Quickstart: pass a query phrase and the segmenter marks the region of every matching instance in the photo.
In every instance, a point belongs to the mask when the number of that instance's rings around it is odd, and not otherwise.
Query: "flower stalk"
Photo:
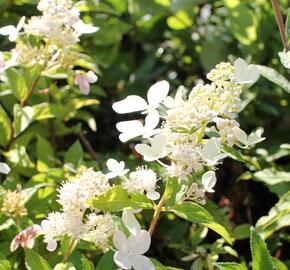
[[[156,226],[161,212],[165,202],[165,193],[164,193],[161,198],[158,204],[155,209],[155,212],[154,212],[152,220],[149,228],[149,232],[150,236],[152,236],[154,232]]]
[[[279,29],[283,45],[285,51],[287,52],[288,50],[288,44],[286,34],[284,23],[283,21],[279,7],[278,1],[276,0],[271,0],[272,4],[275,14],[276,19]]]

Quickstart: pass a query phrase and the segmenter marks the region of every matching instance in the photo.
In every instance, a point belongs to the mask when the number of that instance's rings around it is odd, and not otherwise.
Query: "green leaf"
[[[64,106],[59,104],[52,104],[44,102],[45,103],[38,104],[34,106],[33,107],[33,116],[34,120],[43,120],[53,118],[58,118],[62,119],[72,112],[73,109],[72,108],[68,106]]]
[[[253,175],[253,179],[259,181],[263,182],[268,185],[274,185],[280,183],[286,182],[290,182],[290,172],[280,171],[279,171],[274,168],[268,168],[254,173]]]
[[[286,91],[286,92],[290,93],[290,83],[287,79],[274,69],[272,69],[272,68],[260,65],[256,65],[256,66],[259,70],[261,75],[270,81],[276,84]]]
[[[11,268],[11,264],[8,260],[2,259],[0,259],[0,270],[9,270],[13,269]]]
[[[192,21],[188,14],[185,11],[181,10],[180,10],[173,16],[168,17],[167,22],[168,26],[173,29],[176,30],[182,30],[187,28],[191,26],[192,26]]]
[[[53,157],[54,157],[54,153],[53,149],[50,144],[47,140],[40,136],[37,136],[37,143],[36,147],[37,151],[37,170],[40,172],[47,171],[49,168],[54,166]]]
[[[11,136],[11,123],[10,119],[1,105],[0,106],[0,145],[5,147],[10,140]]]
[[[177,182],[179,180],[175,178],[171,178],[166,181],[165,196],[165,204],[167,207],[171,207],[178,203],[182,198],[185,193],[186,193],[187,189],[188,186],[186,184]]]
[[[221,262],[219,263],[215,263],[214,265],[219,268],[217,269],[224,270],[247,270],[246,266],[245,266],[242,264],[240,264],[232,262]]]
[[[92,105],[99,105],[100,103],[100,101],[96,99],[80,98],[74,98],[76,99],[71,99],[68,104],[68,105],[77,110],[84,107]]]
[[[178,268],[165,266],[158,261],[154,259],[151,259],[151,260],[153,263],[155,267],[155,270],[181,270],[181,268]]]
[[[21,72],[13,68],[11,68],[7,70],[6,71],[8,79],[9,86],[11,89],[14,96],[21,102],[25,100],[27,98],[28,94],[28,88],[26,84],[25,78]]]
[[[99,261],[97,265],[95,270],[105,270],[103,269],[110,270],[117,270],[118,268],[115,264],[113,259],[114,253],[113,251],[109,251],[103,255]]]
[[[223,148],[224,151],[229,154],[229,157],[240,162],[246,162],[246,161],[242,154],[238,151],[232,147],[231,147],[224,145]]]
[[[65,163],[71,163],[75,165],[78,165],[79,163],[83,158],[83,149],[79,141],[77,140],[69,149],[66,153],[64,159],[65,159]]]
[[[173,207],[173,208],[169,210],[172,211],[178,216],[191,222],[195,223],[199,223],[213,230],[224,238],[228,243],[232,244],[232,240],[227,230],[221,225],[217,223],[207,210],[203,208],[203,207],[196,203],[190,202],[183,202]]]
[[[283,262],[278,259],[273,257],[272,260],[273,265],[275,269],[276,270],[287,270],[289,269]]]
[[[128,193],[121,185],[115,186],[105,194],[97,197],[88,202],[97,209],[109,212],[115,212],[122,211],[126,208],[139,209],[139,208],[144,209],[149,209],[153,208],[151,203],[146,196],[136,192]]]
[[[236,227],[232,234],[233,237],[238,240],[246,239],[250,237],[250,231],[251,225],[246,223],[244,224],[242,224]]]
[[[238,0],[224,0],[224,6],[228,9],[229,13],[230,24],[231,30],[237,40],[244,45],[250,45],[257,40],[257,31],[259,23],[258,17],[254,11],[250,9],[248,5],[242,1]]]
[[[74,270],[76,269],[72,263],[70,262],[68,263],[60,263],[56,265],[53,269],[54,270]],[[86,269],[81,269],[84,270]]]
[[[288,191],[270,210],[267,216],[264,216],[259,219],[256,224],[256,229],[263,238],[266,238],[270,236],[276,231],[287,226],[290,226],[290,191]]]
[[[51,270],[51,268],[45,259],[39,255],[34,251],[29,249],[25,249],[25,264],[27,268],[27,270]]]
[[[252,261],[253,269],[254,270],[270,270],[274,269],[272,261],[272,258],[269,251],[268,251],[266,243],[263,240],[258,234],[254,228],[252,226],[251,231],[251,235],[250,240],[252,257],[253,263]]]
[[[14,135],[15,137],[19,135],[21,133],[32,123],[33,119],[33,108],[28,106],[27,106],[23,108],[18,104],[15,104],[13,109],[14,117],[14,124],[13,122],[14,128]]]

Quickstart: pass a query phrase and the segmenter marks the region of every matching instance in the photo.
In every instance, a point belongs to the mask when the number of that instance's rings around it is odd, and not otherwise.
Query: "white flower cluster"
[[[48,74],[56,70],[61,67],[65,69],[69,68],[72,69],[78,57],[77,51],[74,45],[78,43],[79,39],[82,34],[90,34],[96,32],[99,28],[89,24],[85,24],[80,17],[80,13],[72,0],[41,0],[38,4],[37,9],[43,13],[39,16],[32,16],[26,23],[26,18],[22,17],[16,27],[12,25],[5,26],[0,28],[0,35],[8,36],[9,41],[16,42],[16,46],[11,51],[11,56],[9,60],[5,61],[2,51],[0,54],[0,73],[13,66],[24,65],[32,65],[39,64],[44,66],[43,74]],[[75,83],[84,94],[88,94],[90,90],[90,84],[97,82],[97,77],[92,70],[87,72],[80,70],[75,70]],[[38,42],[31,44],[29,41],[28,36],[33,36],[37,37]]]
[[[83,21],[80,19],[80,15],[78,10],[74,6],[73,1],[69,0],[41,0],[36,8],[44,14],[41,16],[33,16],[24,27],[26,33],[32,35],[36,36],[40,36],[47,39],[48,41],[61,47],[69,47],[77,43],[81,34],[88,33],[93,33],[99,29],[89,25],[85,25]]]
[[[205,203],[205,192],[214,192],[213,188],[216,182],[215,167],[228,155],[222,146],[247,148],[263,140],[259,131],[254,132],[248,136],[239,126],[238,122],[234,119],[236,115],[242,108],[240,96],[244,86],[251,86],[259,77],[259,73],[255,65],[247,65],[244,60],[238,58],[234,64],[222,62],[207,74],[207,78],[212,82],[208,84],[199,84],[192,88],[187,98],[183,87],[179,88],[175,97],[168,97],[169,85],[165,80],[152,85],[147,94],[147,101],[138,96],[129,96],[125,99],[113,104],[113,109],[120,114],[139,111],[146,115],[144,127],[140,121],[134,120],[117,123],[117,129],[121,132],[120,140],[124,142],[135,137],[142,136],[148,143],[136,144],[135,150],[143,156],[146,161],[157,161],[165,167],[169,177],[175,177],[180,181],[189,179],[193,173],[205,171],[201,179],[190,186],[185,198]],[[132,180],[127,188],[133,190],[141,183],[139,173],[131,174],[128,178]],[[158,129],[160,118],[165,120]],[[159,160],[167,156],[165,164]],[[151,178],[146,176],[147,180]]]
[[[90,209],[90,213],[86,213],[90,207],[87,203],[88,200],[106,193],[110,188],[109,179],[100,172],[96,172],[92,169],[86,169],[69,182],[65,182],[58,191],[59,202],[62,207],[62,212],[56,212],[50,213],[46,219],[42,221],[41,225],[44,233],[44,240],[47,244],[47,249],[51,251],[55,250],[57,246],[57,241],[64,235],[68,235],[75,240],[82,239],[93,242],[101,249],[106,251],[109,247],[109,238],[114,234],[114,223],[113,216],[106,214],[103,215],[97,212],[97,209]]]
[[[128,174],[129,170],[125,168],[125,164],[122,160],[119,164],[119,162],[113,159],[109,159],[107,162],[107,166],[110,172],[106,175],[110,178],[114,178],[118,176],[122,179],[122,185],[129,193],[134,192],[138,192],[144,194],[145,192],[148,199],[155,200],[159,199],[160,195],[159,193],[155,191],[157,181],[158,181],[156,173],[152,170],[145,167],[140,167],[136,168],[136,170],[132,172],[127,176],[127,172]]]

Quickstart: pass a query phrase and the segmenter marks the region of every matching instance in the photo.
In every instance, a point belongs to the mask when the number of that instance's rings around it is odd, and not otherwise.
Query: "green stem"
[[[205,132],[205,130],[207,126],[207,122],[205,122],[200,129],[198,133],[197,140],[197,145],[201,143]]]
[[[63,258],[63,261],[61,262],[66,263],[68,259],[71,254],[76,243],[76,240],[72,240]]]
[[[165,202],[165,193],[164,193],[161,198],[158,204],[155,209],[155,211],[153,215],[153,216],[149,229],[149,234],[152,236],[154,232],[156,226],[161,212]]]

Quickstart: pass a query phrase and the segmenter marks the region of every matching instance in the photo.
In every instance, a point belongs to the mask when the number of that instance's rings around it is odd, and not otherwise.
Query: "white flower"
[[[20,31],[24,25],[25,21],[25,17],[22,17],[19,22],[17,26],[10,25],[0,28],[0,35],[8,36],[9,41],[11,42],[15,42],[18,36]]]
[[[165,134],[164,133],[160,133],[156,135],[150,140],[150,142],[151,146],[150,146],[146,144],[138,144],[135,146],[135,150],[140,154],[143,156],[145,161],[154,161],[164,157],[167,155],[167,151],[166,147],[167,143],[167,138]]]
[[[247,64],[243,59],[239,58],[234,62],[235,72],[235,74],[237,83],[243,84],[247,84],[252,85],[259,79],[260,73],[256,65],[247,65]]]
[[[90,24],[86,24],[81,20],[79,20],[79,21],[73,24],[73,28],[81,35],[82,34],[89,34],[97,32],[99,29],[99,27],[96,27]]]
[[[62,236],[65,232],[64,220],[64,216],[62,213],[56,212],[54,213],[50,213],[47,218],[48,219],[43,220],[41,223],[42,230],[44,234],[44,242],[47,243],[47,250],[50,251],[54,251],[57,247],[57,242],[55,238]]]
[[[280,60],[283,66],[289,69],[290,69],[290,51],[285,52],[284,50],[283,52],[279,52],[278,54],[280,58]]]
[[[123,183],[123,186],[130,192],[139,192],[144,193],[144,191],[146,192],[146,196],[151,200],[155,200],[159,199],[160,195],[159,193],[155,191],[157,181],[158,181],[156,174],[150,169],[146,169],[142,167],[137,169],[135,172],[130,173],[129,178],[130,179],[126,179]]]
[[[16,62],[18,55],[17,51],[13,50],[11,57],[8,61],[5,61],[4,56],[4,55],[1,51],[0,54],[0,73],[15,65],[16,63]]]
[[[155,270],[154,266],[150,259],[143,255],[150,248],[151,240],[150,235],[146,230],[141,230],[138,234],[129,236],[128,239],[123,232],[117,231],[114,235],[113,240],[114,246],[118,249],[114,255],[114,260],[117,266],[123,269],[131,269],[132,267],[136,270]]]
[[[0,162],[0,173],[4,174],[8,174],[11,170],[7,164],[5,163]]]
[[[202,184],[206,192],[212,193],[214,192],[213,188],[215,185],[217,181],[217,179],[214,171],[209,171],[205,173],[204,173],[202,177]]]
[[[245,148],[247,148],[252,145],[256,144],[264,140],[265,140],[265,138],[260,136],[262,136],[262,131],[258,129],[257,131],[253,132],[248,136],[247,135],[243,130],[237,127],[233,128],[234,137],[239,141],[239,142],[243,144]]]
[[[110,179],[114,178],[118,176],[123,176],[128,173],[129,170],[127,169],[125,169],[125,165],[124,161],[119,162],[114,159],[109,159],[106,164],[110,172],[105,175]]]
[[[150,259],[143,255],[150,248],[151,240],[150,234],[146,231],[141,229],[140,225],[134,215],[134,212],[138,212],[139,210],[135,211],[131,210],[125,210],[122,215],[122,220],[124,224],[128,229],[132,235],[127,238],[124,233],[120,231],[116,231],[113,237],[113,243],[117,250],[114,256],[114,260],[118,267],[125,269],[131,269],[132,267],[136,270],[154,270],[155,268],[153,264]]]
[[[75,84],[79,86],[81,91],[86,95],[88,95],[90,91],[90,84],[92,84],[96,83],[98,78],[96,74],[92,71],[90,71],[88,72],[83,74],[79,73],[76,74],[75,79]]]
[[[134,112],[141,111],[146,114],[157,108],[163,100],[167,97],[169,90],[169,84],[167,81],[163,80],[163,81],[158,82],[151,86],[147,94],[148,103],[142,98],[136,95],[131,95],[126,98],[125,99],[120,101],[113,104],[113,108],[117,113],[122,114]]]
[[[135,120],[119,122],[116,124],[116,128],[122,133],[119,135],[119,139],[123,142],[127,142],[127,141],[136,137],[142,136],[145,138],[151,137],[152,136],[160,131],[160,129],[155,129],[157,126],[159,122],[159,116],[158,111],[154,110],[147,115],[145,119],[145,125],[143,125],[141,121]]]
[[[12,241],[10,245],[10,250],[11,252],[15,252],[18,248],[20,245],[24,248],[32,249],[34,245],[34,239],[37,235],[42,233],[42,229],[39,225],[35,225],[35,224],[31,226],[17,234]]]
[[[201,147],[200,153],[202,157],[209,166],[215,166],[219,161],[227,156],[226,152],[225,154],[222,154],[221,152],[221,148],[220,141],[215,137],[211,138]]]
[[[86,169],[80,174],[75,177],[72,181],[64,182],[58,190],[59,194],[58,196],[59,198],[58,202],[62,205],[64,212],[79,211],[84,211],[87,207],[87,201],[95,197],[95,196],[99,196],[107,192],[110,188],[109,179],[105,175],[100,172],[96,172],[92,169]]]
[[[134,213],[138,213],[142,211],[143,210],[137,209],[133,210],[124,210],[122,214],[122,221],[125,226],[126,226],[130,233],[134,235],[138,234],[141,230],[141,227],[134,214]]]
[[[87,221],[84,226],[84,230],[85,232],[82,238],[84,240],[93,242],[96,246],[104,251],[106,251],[110,248],[109,240],[113,235],[115,231],[115,227],[114,222],[112,215],[108,214],[103,215],[99,215],[95,213],[92,213],[87,215]]]

